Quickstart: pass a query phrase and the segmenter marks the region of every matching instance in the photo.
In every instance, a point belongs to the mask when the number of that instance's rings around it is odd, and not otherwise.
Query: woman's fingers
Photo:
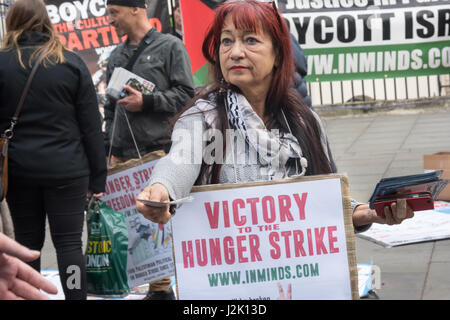
[[[15,241],[4,234],[0,233],[0,253],[2,252],[10,256],[19,258],[19,259],[24,261],[29,262],[36,260],[40,256],[40,252],[35,250],[31,250]]]
[[[400,199],[396,201],[398,202],[393,202],[390,206],[386,206],[384,207],[385,219],[386,224],[390,225],[399,224],[403,222],[403,220],[408,219],[414,217],[414,212],[411,207],[407,204],[406,199]]]
[[[391,225],[395,224],[394,223],[393,214],[390,206],[385,206],[384,209],[385,218],[386,224]]]
[[[58,290],[57,290],[56,286],[46,279],[39,273],[29,265],[24,263],[20,263],[17,276],[18,278],[30,286],[35,288],[41,289],[46,292],[52,294],[57,294]],[[21,297],[27,297],[23,294],[19,294]],[[19,287],[23,289],[23,285]]]
[[[159,207],[147,205],[141,202],[137,201],[137,210],[147,219],[151,221],[156,223],[165,224],[169,221],[171,216],[169,210],[169,205]],[[167,189],[163,185],[159,184],[155,184],[151,186],[146,188],[139,194],[138,198],[140,199],[159,202],[169,202],[169,197]]]

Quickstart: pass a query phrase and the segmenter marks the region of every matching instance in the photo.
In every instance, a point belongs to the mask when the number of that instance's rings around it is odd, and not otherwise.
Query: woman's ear
[[[278,55],[275,57],[274,66],[274,68],[278,68],[280,64],[280,59]]]
[[[274,49],[275,59],[274,64],[274,68],[278,68],[280,64],[279,48],[277,47],[275,48]]]

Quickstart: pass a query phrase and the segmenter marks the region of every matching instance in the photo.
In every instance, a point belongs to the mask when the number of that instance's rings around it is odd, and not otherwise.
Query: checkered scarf
[[[297,168],[297,174],[303,175],[306,171],[307,163],[306,159],[302,157],[302,151],[296,137],[291,134],[277,130],[268,130],[263,121],[256,113],[243,95],[228,90],[226,96],[227,114],[230,128],[238,131],[241,138],[245,139],[246,143],[257,152],[261,165],[271,167],[271,176],[283,169],[289,172],[291,168],[287,168],[288,159],[295,158],[294,164],[300,162],[300,168]]]

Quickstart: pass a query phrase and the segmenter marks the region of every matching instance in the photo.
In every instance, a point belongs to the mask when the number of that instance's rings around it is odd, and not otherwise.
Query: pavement
[[[450,151],[450,108],[443,106],[435,108],[421,108],[347,116],[333,117],[321,116],[326,128],[329,141],[339,172],[348,174],[352,198],[362,202],[368,201],[376,184],[381,178],[419,173],[423,173],[423,155],[443,151]],[[367,240],[356,237],[357,263],[372,263],[381,269],[381,288],[376,290],[377,295],[384,300],[396,299],[409,300],[450,299],[450,240],[433,241],[388,248]]]
[[[384,177],[423,173],[423,155],[443,151],[450,151],[450,108],[448,102],[434,107],[426,107],[418,106],[414,108],[346,115],[332,116],[320,113],[326,129],[330,144],[339,172],[348,174],[352,198],[362,202],[367,202],[377,182]],[[356,237],[357,264],[373,263],[381,269],[381,288],[375,290],[380,299],[387,300],[396,299],[407,300],[450,299],[450,239],[386,248],[373,242]],[[55,253],[47,226],[47,235],[42,254],[42,269],[57,269]],[[84,232],[84,242],[88,238]]]

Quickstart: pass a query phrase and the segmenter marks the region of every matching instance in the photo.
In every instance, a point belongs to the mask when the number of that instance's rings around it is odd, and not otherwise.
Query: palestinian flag
[[[201,50],[203,41],[208,28],[213,20],[214,14],[213,9],[225,0],[180,0],[180,7],[182,15],[184,39],[185,46],[190,57],[195,86],[200,87],[205,86],[208,82],[208,62],[204,57]]]

